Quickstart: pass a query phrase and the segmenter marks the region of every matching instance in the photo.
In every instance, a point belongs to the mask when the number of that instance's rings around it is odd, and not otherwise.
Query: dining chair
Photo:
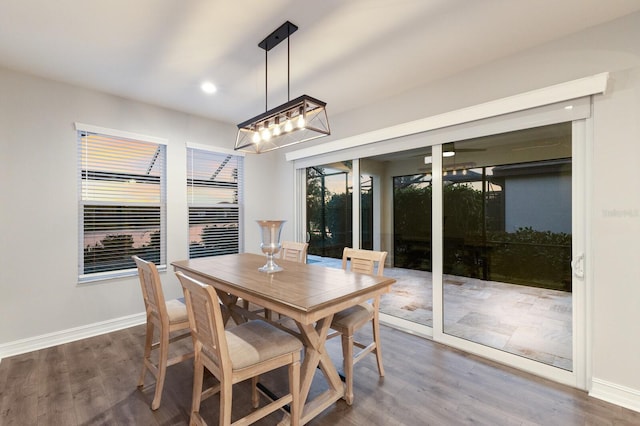
[[[348,405],[352,404],[354,399],[353,388],[353,366],[369,353],[374,353],[376,356],[379,375],[384,377],[384,370],[382,362],[379,315],[380,294],[373,299],[372,303],[366,302],[346,309],[335,314],[330,327],[338,333],[329,334],[328,339],[341,334],[343,357],[343,367],[346,384],[346,390],[345,399]],[[342,263],[342,269],[373,275],[377,265],[377,275],[382,277],[384,270],[384,263],[387,255],[387,251],[379,251],[345,248],[343,252]],[[354,333],[368,323],[372,322],[373,334],[373,342],[365,344],[354,339]],[[354,346],[362,350],[354,355]]]
[[[137,256],[132,256],[137,266],[146,312],[146,333],[142,371],[138,383],[138,387],[143,387],[147,369],[151,372],[156,379],[155,391],[151,406],[152,410],[158,409],[160,405],[167,367],[181,362],[194,356],[193,352],[186,353],[168,359],[169,345],[174,342],[191,336],[187,314],[186,305],[177,299],[165,301],[160,278],[155,264],[144,260]],[[151,354],[154,349],[159,349],[158,360],[155,364],[151,358]],[[159,341],[154,343],[154,331],[157,326],[159,333]],[[183,330],[187,331],[182,333],[173,333]]]
[[[219,425],[231,425],[232,403],[232,389],[234,384],[251,378],[253,412],[236,421],[232,424],[250,424],[289,404],[290,424],[294,426],[300,425],[300,360],[303,343],[291,334],[281,330],[262,320],[250,321],[225,329],[219,300],[214,288],[178,272],[178,277],[183,287],[191,331],[194,339],[195,352],[192,403],[190,425],[206,424],[199,412],[201,401],[220,392],[220,404]],[[259,396],[257,388],[257,379],[259,375],[284,366],[288,366],[289,393],[259,408]],[[217,378],[218,383],[210,388],[203,390],[203,379],[205,367]]]
[[[286,260],[302,263],[307,263],[307,252],[309,244],[308,243],[289,241],[282,241],[282,248],[280,254],[280,258]]]

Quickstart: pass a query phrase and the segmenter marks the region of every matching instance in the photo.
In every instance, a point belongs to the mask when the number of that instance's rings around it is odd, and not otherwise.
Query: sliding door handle
[[[573,259],[571,263],[572,271],[573,269],[573,274],[578,278],[584,278],[584,253],[581,253]]]

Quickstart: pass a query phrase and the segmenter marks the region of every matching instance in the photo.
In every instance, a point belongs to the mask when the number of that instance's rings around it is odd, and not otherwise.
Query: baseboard
[[[145,323],[146,319],[146,315],[144,312],[132,315],[64,330],[11,342],[0,345],[0,361],[4,358],[75,341],[111,332]]]
[[[630,409],[635,411],[640,412],[640,391],[635,389],[628,388],[617,384],[594,378],[592,381],[592,387],[589,393],[590,396]]]

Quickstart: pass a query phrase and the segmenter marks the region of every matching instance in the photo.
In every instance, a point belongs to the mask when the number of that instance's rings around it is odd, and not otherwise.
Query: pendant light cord
[[[288,89],[287,97],[288,101],[290,101],[290,37],[288,37],[287,40],[287,91]]]
[[[268,51],[269,50],[265,49],[265,113],[268,109]]]
[[[278,42],[273,46],[269,46],[269,38],[264,40],[258,45],[265,50],[265,113],[268,109],[268,51],[273,47],[278,44]],[[290,35],[298,29],[294,25],[294,28],[288,27],[286,38],[287,38],[287,100],[290,101]],[[286,24],[292,25],[288,21]]]

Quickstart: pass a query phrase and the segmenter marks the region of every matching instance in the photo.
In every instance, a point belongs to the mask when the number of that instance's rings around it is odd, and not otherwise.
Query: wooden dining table
[[[333,315],[338,312],[389,291],[395,280],[391,278],[358,273],[316,265],[280,260],[275,260],[284,270],[273,273],[265,273],[257,270],[265,264],[265,256],[247,253],[175,261],[171,263],[175,270],[214,287],[225,309],[225,321],[232,317],[236,323],[245,321],[248,312],[236,303],[241,298],[294,321],[299,331],[298,335],[306,347],[301,370],[300,395],[301,401],[305,401],[300,424],[306,424],[330,405],[344,396],[344,387],[336,368],[325,349],[325,345]],[[311,385],[318,365],[330,388],[308,401]],[[286,415],[282,422],[289,421]]]

